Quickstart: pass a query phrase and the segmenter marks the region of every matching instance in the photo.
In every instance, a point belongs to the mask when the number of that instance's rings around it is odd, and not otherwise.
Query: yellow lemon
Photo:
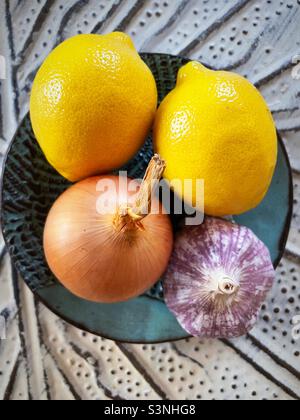
[[[39,143],[49,162],[67,179],[74,181],[96,174],[108,172],[125,164],[141,147],[153,122],[157,105],[157,92],[155,80],[150,70],[142,60],[135,49],[130,37],[125,34],[117,32],[105,35],[79,35],[69,39],[58,46],[47,58],[38,72],[33,84],[30,103],[30,112],[33,129]]]
[[[277,159],[277,136],[272,116],[263,98],[256,88],[242,76],[230,72],[209,70],[199,63],[192,61],[179,71],[176,88],[164,99],[157,113],[154,132],[155,147],[157,151],[167,162],[165,177],[170,181],[176,179],[183,180],[204,180],[205,190],[205,212],[210,215],[217,216],[240,214],[256,207],[266,195],[272,179]],[[183,195],[186,201],[193,206],[197,206],[196,193],[198,189],[194,188]],[[174,183],[175,192],[181,195],[180,183]]]

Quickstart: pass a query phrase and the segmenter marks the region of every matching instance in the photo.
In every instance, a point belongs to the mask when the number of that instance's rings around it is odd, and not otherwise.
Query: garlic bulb
[[[164,283],[165,300],[170,310],[174,313],[182,327],[193,336],[213,338],[230,338],[242,336],[248,332],[254,325],[263,302],[274,281],[275,273],[269,252],[265,245],[258,239],[250,229],[221,219],[207,218],[203,225],[184,228],[177,237],[174,250]]]

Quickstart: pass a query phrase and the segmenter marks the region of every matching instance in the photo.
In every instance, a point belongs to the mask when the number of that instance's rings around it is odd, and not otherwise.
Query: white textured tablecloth
[[[12,268],[10,260],[1,241],[0,294],[0,315],[6,319],[7,339],[0,341],[0,399],[142,399],[300,399],[300,341],[292,338],[293,320],[300,312],[300,199],[300,65],[300,0],[249,1],[245,0],[121,0],[1,0],[0,5],[0,78],[6,76],[0,87],[0,151],[2,159],[18,123],[28,110],[29,91],[36,71],[51,49],[62,40],[77,33],[106,33],[116,29],[130,33],[140,51],[179,54],[200,60],[216,68],[230,69],[245,75],[259,87],[273,112],[278,128],[283,136],[289,152],[294,174],[295,200],[293,223],[285,256],[278,270],[277,281],[261,314],[260,321],[248,337],[227,342],[192,339],[170,344],[150,345],[131,345],[119,344],[84,333],[60,320],[36,300]]]

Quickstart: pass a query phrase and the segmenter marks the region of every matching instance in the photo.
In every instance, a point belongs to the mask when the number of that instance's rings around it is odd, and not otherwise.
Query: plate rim
[[[90,334],[120,343],[137,344],[159,344],[167,342],[173,342],[193,337],[188,334],[179,337],[157,340],[119,340],[114,337],[94,331],[84,326],[79,322],[72,320],[67,316],[60,313],[54,308],[42,297],[40,295],[38,290],[33,291],[29,286],[27,286],[33,294],[38,300],[40,302],[53,313],[61,319],[71,325]],[[274,268],[276,269],[282,259],[285,252],[292,221],[293,210],[294,206],[293,173],[288,153],[282,137],[279,131],[276,129],[278,142],[282,149],[286,164],[287,164],[289,177],[289,210],[285,220],[285,224],[279,243],[279,252],[274,264]],[[6,236],[6,232],[4,223],[4,213],[2,209],[2,204],[4,201],[4,180],[8,158],[19,132],[20,127],[28,117],[30,120],[30,112],[28,111],[18,124],[16,129],[10,141],[2,162],[0,185],[0,208],[1,212],[0,217],[1,229],[6,250],[8,252],[11,262],[22,280],[26,284],[19,269],[19,264],[17,258],[12,255]],[[145,52],[140,54],[142,58],[146,55],[151,56],[163,56],[191,61],[191,59],[166,53],[151,53]],[[160,302],[162,304],[166,303]]]

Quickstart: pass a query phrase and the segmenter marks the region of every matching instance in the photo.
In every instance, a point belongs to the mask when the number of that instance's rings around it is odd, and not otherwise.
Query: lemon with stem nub
[[[72,182],[95,174],[106,173],[121,166],[134,156],[144,142],[155,115],[157,104],[157,90],[154,78],[150,70],[137,53],[129,36],[122,33],[113,33],[105,35],[79,35],[69,39],[57,47],[47,58],[38,72],[33,84],[30,103],[30,112],[33,129],[37,139],[49,162],[64,176]]]
[[[154,137],[156,150],[167,162],[165,177],[171,181],[175,179],[186,180],[204,180],[205,194],[205,212],[210,215],[217,216],[240,214],[254,208],[263,200],[270,186],[277,160],[277,135],[272,116],[263,97],[251,83],[241,76],[230,72],[209,70],[199,63],[192,61],[179,71],[176,88],[164,99],[158,111],[155,122]],[[197,205],[196,189],[192,189],[183,196],[189,204]],[[176,185],[174,191],[181,195],[181,189],[176,190]]]

